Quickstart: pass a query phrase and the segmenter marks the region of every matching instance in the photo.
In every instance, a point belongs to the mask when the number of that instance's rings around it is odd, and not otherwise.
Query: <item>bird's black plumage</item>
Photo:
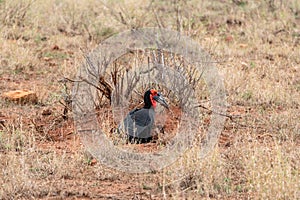
[[[156,106],[156,102],[158,102],[168,108],[167,104],[164,99],[160,93],[153,89],[152,89],[145,91],[144,98],[144,107],[140,109],[135,109],[129,112],[129,113],[125,118],[123,122],[119,125],[119,132],[123,132],[127,135],[130,140],[133,139],[141,142],[145,141],[146,142],[150,141],[152,137],[151,134],[152,127],[154,123],[155,119],[155,112],[154,110]]]
[[[151,90],[149,90],[145,92],[144,97],[144,108],[146,109],[150,109],[152,105],[151,98],[150,100]]]

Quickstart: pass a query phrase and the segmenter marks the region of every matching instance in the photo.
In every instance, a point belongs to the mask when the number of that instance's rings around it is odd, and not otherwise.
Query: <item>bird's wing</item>
[[[153,124],[151,116],[149,111],[151,110],[149,109],[141,109],[136,111],[131,114],[130,115],[132,119],[135,123],[138,126],[145,127],[151,125],[152,122]]]
[[[152,126],[154,122],[154,112],[150,109],[138,109],[131,111],[126,117],[123,122],[119,127],[123,127],[122,130],[123,130],[128,134],[135,137],[142,138],[146,138],[151,137],[151,132]]]

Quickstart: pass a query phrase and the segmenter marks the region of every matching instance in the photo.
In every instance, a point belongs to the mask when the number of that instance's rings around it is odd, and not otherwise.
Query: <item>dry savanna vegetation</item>
[[[0,96],[0,195],[0,199],[193,199],[300,199],[300,20],[300,2],[296,0],[214,0],[141,1],[127,0],[122,1],[106,0],[67,0],[63,1],[51,0],[0,0]],[[86,54],[94,49],[100,42],[113,35],[122,31],[143,27],[160,27],[175,30],[194,39],[207,52],[214,58],[217,67],[224,80],[228,104],[227,117],[224,128],[214,149],[205,159],[199,159],[197,147],[189,151],[172,165],[160,171],[143,174],[130,174],[111,169],[100,163],[86,151],[73,124],[70,95],[77,70],[83,61]],[[17,102],[5,99],[2,94],[16,90],[27,90],[36,93],[35,101]],[[210,114],[208,110],[202,109],[201,112]],[[140,148],[144,146],[147,151],[148,145],[140,144]]]

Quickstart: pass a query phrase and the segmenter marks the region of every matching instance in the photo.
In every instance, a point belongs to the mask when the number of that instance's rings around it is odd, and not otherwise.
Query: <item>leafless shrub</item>
[[[188,63],[182,56],[160,50],[151,50],[150,49],[143,51],[132,51],[116,60],[108,66],[108,62],[103,64],[99,63],[100,69],[96,72],[95,68],[89,57],[86,57],[87,64],[86,69],[93,79],[98,79],[98,83],[83,78],[82,80],[95,87],[96,87],[99,92],[99,98],[100,102],[94,104],[104,104],[103,96],[108,100],[110,105],[112,102],[112,97],[115,105],[120,105],[124,99],[131,99],[131,101],[140,102],[139,100],[134,100],[134,98],[142,99],[144,92],[149,88],[154,87],[160,90],[172,101],[181,107],[185,107],[191,96],[194,91],[205,89],[205,85],[202,79],[201,80],[203,72],[199,72],[196,68]],[[100,76],[100,71],[102,72]]]

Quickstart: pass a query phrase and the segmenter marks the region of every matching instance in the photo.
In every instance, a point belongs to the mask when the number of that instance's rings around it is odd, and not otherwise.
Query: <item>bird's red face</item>
[[[150,100],[153,107],[154,108],[156,108],[157,102],[159,103],[168,109],[169,109],[168,105],[164,98],[157,90],[153,89],[151,89],[150,92]]]
[[[157,90],[153,89],[151,89],[150,92],[150,99],[153,107],[156,108],[157,103],[154,98],[154,97],[158,95],[158,94]]]

